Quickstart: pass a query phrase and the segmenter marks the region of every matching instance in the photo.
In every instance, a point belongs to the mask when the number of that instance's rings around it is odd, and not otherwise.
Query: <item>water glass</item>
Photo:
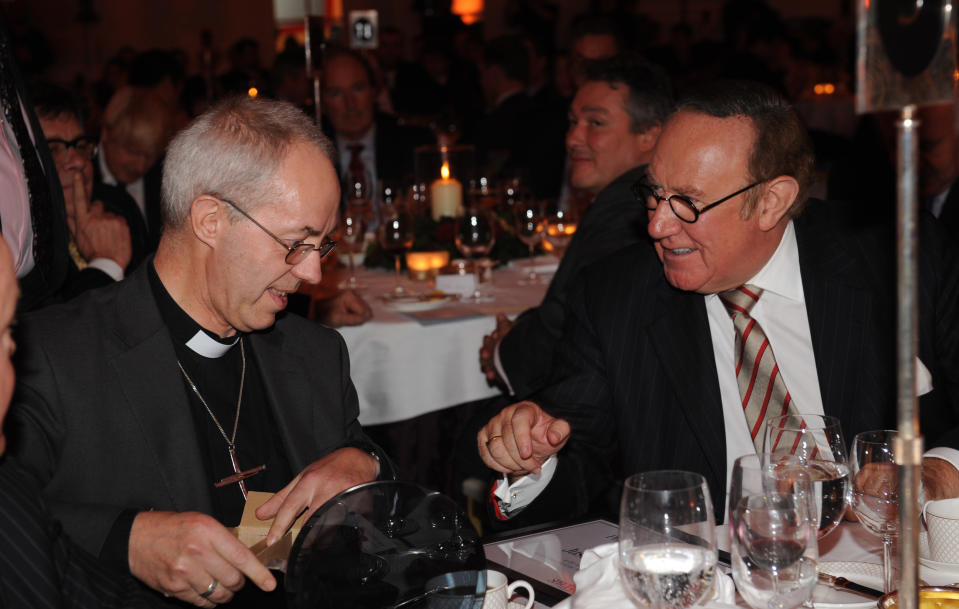
[[[699,474],[682,471],[653,471],[634,475],[625,480],[620,512],[619,569],[625,589],[635,606],[659,609],[681,609],[696,604],[712,592],[717,555],[713,506],[705,479]]]

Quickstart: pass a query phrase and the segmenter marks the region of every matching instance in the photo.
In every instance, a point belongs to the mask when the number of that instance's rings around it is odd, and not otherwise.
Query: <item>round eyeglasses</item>
[[[327,257],[337,246],[337,242],[329,239],[327,239],[318,245],[316,245],[299,240],[289,244],[284,240],[277,236],[252,217],[235,203],[227,199],[220,197],[216,197],[220,200],[228,204],[271,237],[278,243],[288,250],[285,260],[287,264],[294,266],[305,260],[314,250],[318,251],[321,261]]]
[[[88,160],[92,160],[97,152],[97,145],[95,139],[85,136],[79,136],[71,140],[65,140],[61,138],[51,138],[47,139],[47,143],[55,162],[62,162],[66,157],[72,147],[82,157]]]
[[[688,198],[677,194],[666,196],[661,195],[661,187],[651,184],[644,179],[636,182],[632,187],[634,195],[650,211],[655,211],[658,207],[660,202],[664,201],[668,203],[673,213],[681,220],[687,223],[695,223],[701,214],[763,183],[766,180],[759,180],[719,200],[699,208]]]

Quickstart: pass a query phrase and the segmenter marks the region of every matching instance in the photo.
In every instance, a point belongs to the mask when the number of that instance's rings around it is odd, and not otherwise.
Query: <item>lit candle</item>
[[[446,266],[449,262],[449,252],[443,251],[437,251],[433,252],[406,252],[406,261],[409,272],[410,278],[416,280],[425,280],[435,276],[442,267]]]
[[[437,222],[443,217],[456,217],[462,205],[462,186],[460,182],[450,177],[449,162],[444,160],[441,170],[441,178],[433,182],[430,187],[432,218]]]

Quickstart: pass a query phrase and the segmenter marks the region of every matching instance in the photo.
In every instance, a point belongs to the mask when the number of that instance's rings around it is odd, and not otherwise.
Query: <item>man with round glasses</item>
[[[730,467],[736,456],[759,450],[765,414],[822,413],[838,417],[847,439],[860,431],[895,426],[895,286],[894,235],[852,231],[840,204],[815,201],[804,207],[813,158],[805,127],[785,99],[761,85],[742,82],[709,83],[687,94],[660,133],[645,179],[635,189],[648,214],[650,241],[616,253],[580,274],[569,299],[569,319],[555,357],[554,383],[528,401],[508,406],[477,434],[478,449],[487,466],[505,475],[495,506],[498,516],[515,525],[595,511],[615,513],[618,479],[635,471],[680,468],[704,474],[714,498],[724,498]],[[921,396],[921,428],[929,446],[959,446],[959,260],[953,246],[936,225],[921,222],[919,354],[917,388]],[[955,450],[936,448],[926,460],[927,492],[959,495],[959,473],[944,458],[959,464]]]
[[[258,518],[275,518],[266,541],[272,545],[304,510],[309,514],[341,490],[376,478],[387,461],[362,433],[345,344],[338,333],[284,312],[290,292],[321,279],[321,261],[336,245],[327,237],[336,224],[339,190],[329,142],[301,111],[286,103],[238,98],[223,102],[197,119],[170,142],[164,166],[164,229],[156,255],[125,280],[22,320],[20,380],[12,414],[11,455],[37,476],[56,515],[73,538],[99,558],[117,564],[160,593],[204,607],[230,602],[236,593],[242,606],[282,606],[274,577],[225,527],[238,525],[249,491],[275,492],[275,496],[257,511]]]

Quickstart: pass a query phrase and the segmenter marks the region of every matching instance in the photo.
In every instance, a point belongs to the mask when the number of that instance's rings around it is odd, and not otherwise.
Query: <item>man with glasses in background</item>
[[[35,83],[31,88],[32,101],[56,168],[63,193],[67,221],[70,232],[69,249],[73,265],[62,292],[65,301],[86,290],[122,280],[126,273],[136,268],[146,255],[147,239],[146,225],[132,197],[118,187],[94,182],[94,160],[97,150],[96,140],[84,134],[79,106],[71,92],[61,87],[45,83]]]
[[[329,142],[301,111],[286,103],[239,98],[223,102],[197,119],[171,142],[163,169],[164,231],[156,254],[125,280],[23,319],[19,368],[22,372],[11,416],[11,456],[38,478],[55,514],[70,535],[91,553],[124,569],[158,592],[204,607],[236,601],[239,606],[283,606],[273,576],[225,527],[238,525],[249,490],[277,493],[256,512],[257,517],[274,520],[266,541],[272,545],[304,510],[309,514],[338,492],[387,472],[386,459],[366,438],[357,422],[358,406],[344,340],[335,332],[283,312],[289,295],[303,282],[320,282],[322,260],[336,245],[327,237],[336,224],[339,190]]]
[[[647,207],[649,243],[641,243],[606,258],[580,274],[568,300],[569,317],[554,360],[554,383],[528,401],[506,407],[477,434],[478,451],[488,466],[506,476],[493,491],[496,515],[514,526],[591,512],[616,513],[621,477],[644,470],[679,469],[703,473],[717,504],[721,504],[733,459],[761,446],[765,418],[788,413],[823,413],[838,417],[847,438],[867,429],[891,428],[896,420],[894,235],[850,231],[841,204],[805,201],[813,157],[805,127],[786,101],[766,87],[741,81],[706,84],[682,99],[660,134],[645,178],[635,186],[639,202]],[[925,219],[921,231],[918,390],[921,395],[921,427],[929,446],[959,446],[959,261],[946,235]],[[925,458],[926,492],[933,496],[959,496],[956,450],[940,447]]]

